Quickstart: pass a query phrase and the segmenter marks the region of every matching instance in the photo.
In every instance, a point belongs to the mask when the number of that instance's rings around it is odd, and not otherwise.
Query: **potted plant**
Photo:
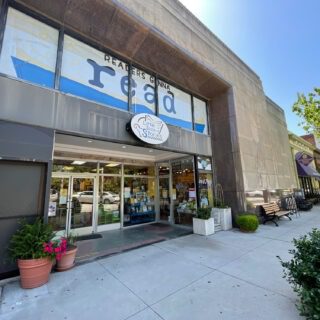
[[[72,268],[75,264],[75,259],[77,251],[76,241],[76,237],[74,234],[70,233],[67,236],[60,239],[61,245],[64,248],[65,252],[62,256],[61,259],[57,260],[56,270],[59,271],[66,271]]]
[[[249,214],[245,213],[238,216],[237,215],[236,222],[242,232],[255,232],[257,229],[259,225],[259,222],[257,216],[253,214]]]
[[[196,216],[193,220],[193,231],[195,234],[206,235],[210,235],[214,233],[214,220],[211,216],[211,208],[207,207],[208,208],[198,208],[196,212]]]
[[[53,260],[57,257],[58,260],[63,253],[62,249],[57,242],[52,241],[54,234],[50,225],[43,223],[42,219],[38,218],[31,224],[24,221],[20,222],[20,227],[12,237],[9,246],[9,252],[12,258],[17,261],[20,274],[21,288],[33,288],[38,287],[48,282],[50,273],[52,268]]]
[[[232,217],[231,208],[227,206],[224,202],[224,198],[222,186],[219,184],[217,184],[217,194],[215,199],[214,200],[214,205],[212,209],[212,213],[211,216],[216,219],[215,220],[216,223],[221,225],[221,229],[225,231],[228,230],[232,229]]]

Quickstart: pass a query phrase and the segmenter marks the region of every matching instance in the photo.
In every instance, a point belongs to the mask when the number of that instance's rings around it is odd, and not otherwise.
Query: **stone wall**
[[[118,0],[118,2],[129,11],[133,13],[157,30],[196,60],[201,62],[223,78],[233,87],[236,123],[230,125],[230,130],[235,131],[238,141],[239,150],[233,150],[233,152],[240,152],[240,156],[236,157],[240,163],[235,163],[243,172],[243,184],[239,181],[238,189],[252,190],[269,188],[274,189],[283,189],[295,187],[295,180],[293,174],[293,165],[291,157],[284,113],[282,109],[265,97],[260,78],[207,28],[178,1],[166,0],[159,1],[129,0]]]

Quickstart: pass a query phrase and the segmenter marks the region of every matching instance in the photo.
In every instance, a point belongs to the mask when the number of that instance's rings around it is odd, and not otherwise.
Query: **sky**
[[[297,93],[310,93],[314,87],[320,87],[320,0],[179,0],[203,23],[239,57],[252,69],[257,73],[262,82],[265,94],[284,109],[289,130],[298,135],[304,135],[304,130],[297,124],[302,121],[291,111],[293,103],[297,100]]]

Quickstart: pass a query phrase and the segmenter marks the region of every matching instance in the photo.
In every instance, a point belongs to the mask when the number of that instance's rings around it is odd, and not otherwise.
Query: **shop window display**
[[[212,168],[211,159],[207,157],[198,157],[197,159],[198,173],[198,178],[199,200],[199,205],[202,207],[213,207],[213,193]]]
[[[123,221],[124,226],[127,226],[144,223],[155,221],[155,205],[154,201],[155,193],[155,178],[143,178],[125,177],[124,180],[124,223]]]
[[[194,169],[193,158],[188,158],[177,161],[172,163],[172,175],[173,183],[172,198],[174,202],[174,215],[175,223],[180,224],[188,225],[192,225],[192,218],[194,217],[197,206],[196,201],[196,194],[194,174]]]

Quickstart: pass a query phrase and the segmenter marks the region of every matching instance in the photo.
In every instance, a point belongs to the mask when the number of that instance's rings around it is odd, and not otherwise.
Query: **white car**
[[[117,202],[121,201],[120,200],[120,198],[118,194],[108,191],[104,192],[103,191],[103,195],[101,197],[101,202],[103,202],[105,204],[109,204]],[[93,191],[85,191],[78,193],[75,197],[77,198],[80,203],[93,203]]]
[[[263,191],[261,190],[255,190],[253,191],[247,191],[246,194],[247,197],[263,197]]]
[[[103,192],[102,198],[102,202],[106,204],[117,202],[121,201],[120,200],[120,199],[119,195],[115,193],[110,191],[105,191],[107,192]]]

